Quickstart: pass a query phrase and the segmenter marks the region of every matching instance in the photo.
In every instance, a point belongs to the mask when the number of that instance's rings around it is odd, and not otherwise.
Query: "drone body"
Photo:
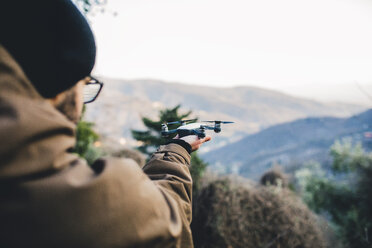
[[[186,124],[186,123],[191,121],[195,121],[195,119],[193,120],[185,120],[162,124],[162,131],[161,133],[163,137],[168,137],[169,135],[177,133],[180,138],[185,136],[192,135],[196,135],[200,138],[204,138],[206,136],[205,131],[208,130],[212,130],[217,133],[221,132],[221,124],[227,124],[232,123],[234,122],[226,121],[202,121],[205,122],[210,123],[214,123],[214,125],[210,125],[203,123],[194,123]],[[168,124],[181,124],[181,126],[176,129],[172,130],[168,130]]]

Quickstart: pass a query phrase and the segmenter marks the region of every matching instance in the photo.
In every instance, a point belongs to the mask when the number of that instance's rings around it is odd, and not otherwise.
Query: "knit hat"
[[[11,54],[20,65],[29,79],[41,95],[46,98],[53,97],[59,93],[71,87],[79,81],[90,74],[95,62],[96,47],[93,34],[85,18],[70,0],[2,0],[0,3],[0,42]]]

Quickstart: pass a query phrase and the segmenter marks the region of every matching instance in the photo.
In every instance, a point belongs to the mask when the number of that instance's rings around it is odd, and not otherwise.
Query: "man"
[[[93,35],[85,19],[69,0],[3,0],[0,4],[0,188],[0,247],[100,247],[193,247],[190,228],[191,216],[191,195],[192,181],[189,171],[190,153],[210,138],[200,140],[194,136],[173,140],[167,145],[161,146],[142,170],[131,160],[112,158],[100,159],[90,168],[84,160],[69,152],[75,143],[75,125],[80,116],[83,104],[83,93],[87,88],[93,90],[84,101],[89,102],[96,98],[102,85],[89,76],[94,64],[96,50]]]

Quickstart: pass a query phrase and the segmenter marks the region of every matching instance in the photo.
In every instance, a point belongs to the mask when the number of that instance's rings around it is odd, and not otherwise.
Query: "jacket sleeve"
[[[190,161],[190,156],[185,149],[175,143],[160,147],[143,170],[132,160],[119,158],[107,158],[97,161],[94,166],[95,172],[82,160],[76,160],[74,164],[54,174],[25,182],[20,185],[20,190],[27,193],[19,195],[19,202],[7,211],[5,222],[9,224],[7,231],[13,230],[23,239],[18,239],[8,235],[9,243],[17,243],[21,247],[28,243],[30,247],[88,247],[93,248],[116,247],[150,247],[154,248],[181,247],[193,247],[192,239],[189,225],[191,220],[191,178],[188,168]],[[19,218],[20,212],[25,218]]]
[[[143,170],[149,177],[163,194],[165,198],[172,198],[176,200],[176,202],[182,222],[181,247],[192,247],[192,237],[190,227],[192,216],[192,180],[189,169],[190,163],[190,154],[180,145],[171,143],[160,147],[156,153],[154,153],[149,163],[144,166]]]

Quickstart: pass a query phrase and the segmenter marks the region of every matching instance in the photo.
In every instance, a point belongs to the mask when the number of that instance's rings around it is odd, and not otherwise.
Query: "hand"
[[[209,136],[204,137],[206,138],[201,139],[197,136],[195,135],[191,135],[185,136],[181,138],[180,139],[178,135],[173,139],[179,139],[183,140],[191,145],[191,150],[194,151],[198,150],[201,146],[202,144],[211,140],[211,137]]]

